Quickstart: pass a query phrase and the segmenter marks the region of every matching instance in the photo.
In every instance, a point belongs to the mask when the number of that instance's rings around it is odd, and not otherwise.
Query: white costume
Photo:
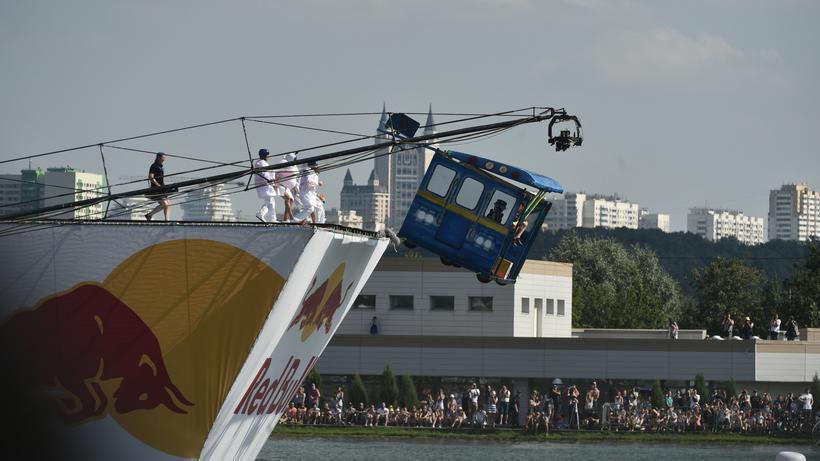
[[[319,223],[324,222],[324,208],[318,195],[319,179],[317,171],[309,167],[302,172],[301,180],[299,186],[301,209],[294,217],[296,221],[303,221],[309,217],[315,211],[317,212],[316,221]],[[320,221],[320,213],[322,218]]]
[[[282,195],[291,198],[296,197],[299,193],[299,183],[300,173],[297,165],[292,165],[276,170],[276,183],[282,188]],[[280,163],[285,163],[293,161],[296,159],[296,154],[290,153],[284,156]]]
[[[259,219],[265,222],[275,222],[276,220],[274,197],[278,195],[276,186],[272,183],[275,179],[273,171],[262,171],[254,174],[255,186],[258,197],[262,199],[263,203],[257,215]],[[259,158],[253,162],[254,168],[264,168],[269,166],[268,162],[263,158]]]

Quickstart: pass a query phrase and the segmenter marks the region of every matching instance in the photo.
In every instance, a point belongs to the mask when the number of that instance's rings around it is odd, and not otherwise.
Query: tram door
[[[478,218],[476,211],[480,204],[485,187],[483,182],[472,176],[466,174],[452,200],[448,201],[445,206],[444,215],[435,238],[457,249],[462,248],[466,237]]]

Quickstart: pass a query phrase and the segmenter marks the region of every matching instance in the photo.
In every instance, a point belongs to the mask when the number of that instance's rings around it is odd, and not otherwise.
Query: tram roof
[[[475,155],[450,150],[445,152],[447,155],[460,161],[474,166],[483,170],[547,192],[563,193],[564,189],[557,181],[549,177],[524,169]]]

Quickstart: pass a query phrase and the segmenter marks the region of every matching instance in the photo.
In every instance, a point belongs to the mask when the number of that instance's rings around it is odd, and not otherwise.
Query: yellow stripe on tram
[[[434,203],[444,208],[445,203],[444,199],[438,196],[427,191],[418,191],[417,194],[425,199]]]
[[[478,223],[495,231],[504,235],[509,234],[509,229],[491,219],[484,217],[479,217],[474,213],[455,204],[446,204],[444,199],[427,191],[418,191],[417,194],[421,197],[442,207],[449,211],[459,215],[471,221],[478,221]]]

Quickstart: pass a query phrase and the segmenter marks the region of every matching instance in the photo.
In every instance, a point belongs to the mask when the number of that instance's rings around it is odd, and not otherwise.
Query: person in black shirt
[[[155,162],[150,166],[148,179],[151,189],[158,189],[164,186],[164,173],[163,164],[165,160],[165,154],[159,151],[156,155]],[[155,200],[158,204],[153,210],[145,215],[146,220],[150,221],[155,214],[162,210],[166,221],[170,220],[170,202],[167,198],[167,194],[147,194],[148,198]]]

